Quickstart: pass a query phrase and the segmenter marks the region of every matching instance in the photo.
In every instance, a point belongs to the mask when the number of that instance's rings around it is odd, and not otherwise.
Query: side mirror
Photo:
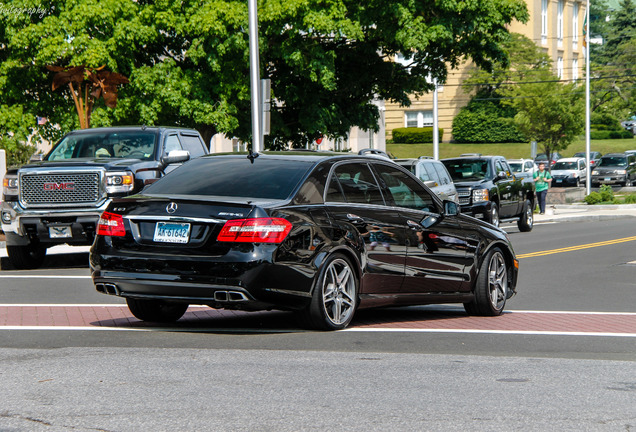
[[[190,159],[190,155],[189,151],[185,150],[171,150],[167,155],[162,157],[161,161],[164,165],[168,165],[176,163],[185,162]]]
[[[507,179],[508,177],[505,171],[502,171],[498,172],[496,177],[495,180],[495,181]]]
[[[39,153],[32,155],[29,161],[32,162],[39,162],[43,161],[44,156],[42,153]]]
[[[444,210],[446,215],[451,216],[456,216],[461,213],[460,212],[460,208],[458,204],[453,201],[449,201],[445,200],[443,204],[444,204]]]
[[[437,182],[433,181],[435,180],[430,180],[428,181],[424,181],[424,183],[427,187],[432,188],[438,186]]]

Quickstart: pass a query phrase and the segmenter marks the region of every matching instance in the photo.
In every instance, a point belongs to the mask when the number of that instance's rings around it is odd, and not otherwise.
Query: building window
[[[407,111],[405,117],[405,123],[406,127],[428,127],[433,126],[433,111]]]
[[[557,43],[558,47],[563,47],[564,27],[564,0],[559,0],[557,7]]]
[[[572,64],[572,78],[574,81],[578,80],[578,76],[579,68],[578,59],[573,59]]]
[[[563,79],[563,67],[564,69],[563,57],[558,57],[557,60],[557,75],[559,79]]]
[[[578,3],[574,3],[573,8],[572,29],[573,48],[575,51],[578,47],[579,29],[579,21],[578,17],[579,13],[579,5]]]
[[[542,0],[541,7],[541,34],[542,44],[545,45],[547,44],[548,28],[548,0]]]

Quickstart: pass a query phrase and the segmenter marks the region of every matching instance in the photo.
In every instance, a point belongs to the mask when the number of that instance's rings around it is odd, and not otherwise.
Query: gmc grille
[[[470,205],[471,201],[471,190],[458,190],[458,195],[460,207],[462,205]]]
[[[88,172],[86,173],[62,173],[26,174],[21,176],[19,181],[20,187],[20,201],[24,207],[33,206],[40,206],[86,204],[95,204],[102,198],[100,194],[100,172]]]

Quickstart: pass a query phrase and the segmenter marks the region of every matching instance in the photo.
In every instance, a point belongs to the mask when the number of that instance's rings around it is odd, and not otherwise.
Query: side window
[[[376,163],[375,167],[384,182],[395,205],[401,207],[430,212],[434,212],[437,210],[432,196],[416,181],[405,173],[388,166]]]
[[[330,181],[327,197],[329,201],[339,201],[338,196],[338,187],[335,185],[339,185],[344,196],[345,201],[351,203],[365,204],[384,205],[384,201],[378,185],[367,164],[363,163],[350,163],[341,165],[336,167]]]
[[[496,162],[496,169],[497,173],[504,171],[509,178],[511,175],[511,173],[507,163],[504,162],[500,160],[499,160],[497,161]]]
[[[178,136],[175,134],[168,136],[165,141],[164,153],[167,154],[171,151],[176,150],[181,150],[183,149],[179,140]]]
[[[532,172],[533,170],[533,163],[531,162],[527,162],[525,163],[526,167],[526,171]]]
[[[438,164],[436,163],[433,165],[437,173],[440,180],[440,184],[443,185],[447,185],[451,183],[451,180],[445,168],[442,163]]]
[[[432,180],[429,170],[427,168],[426,163],[422,162],[420,162],[417,166],[416,173],[417,177],[424,182]]]
[[[438,173],[435,171],[434,164],[430,163],[424,163],[423,165],[425,169],[428,174],[429,179],[436,182],[436,183],[441,184],[440,181]]]
[[[185,150],[189,151],[191,158],[195,158],[201,156],[205,154],[204,146],[199,136],[195,135],[191,135],[181,134],[180,139],[183,146]]]

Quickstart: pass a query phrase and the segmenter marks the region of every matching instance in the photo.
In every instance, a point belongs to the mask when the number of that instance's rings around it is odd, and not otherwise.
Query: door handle
[[[346,215],[347,220],[353,224],[356,225],[363,225],[366,223],[365,222],[362,217],[358,216],[359,215],[351,214],[350,213]]]
[[[414,230],[421,230],[423,227],[418,223],[411,220],[407,220],[407,223],[408,227]]]

